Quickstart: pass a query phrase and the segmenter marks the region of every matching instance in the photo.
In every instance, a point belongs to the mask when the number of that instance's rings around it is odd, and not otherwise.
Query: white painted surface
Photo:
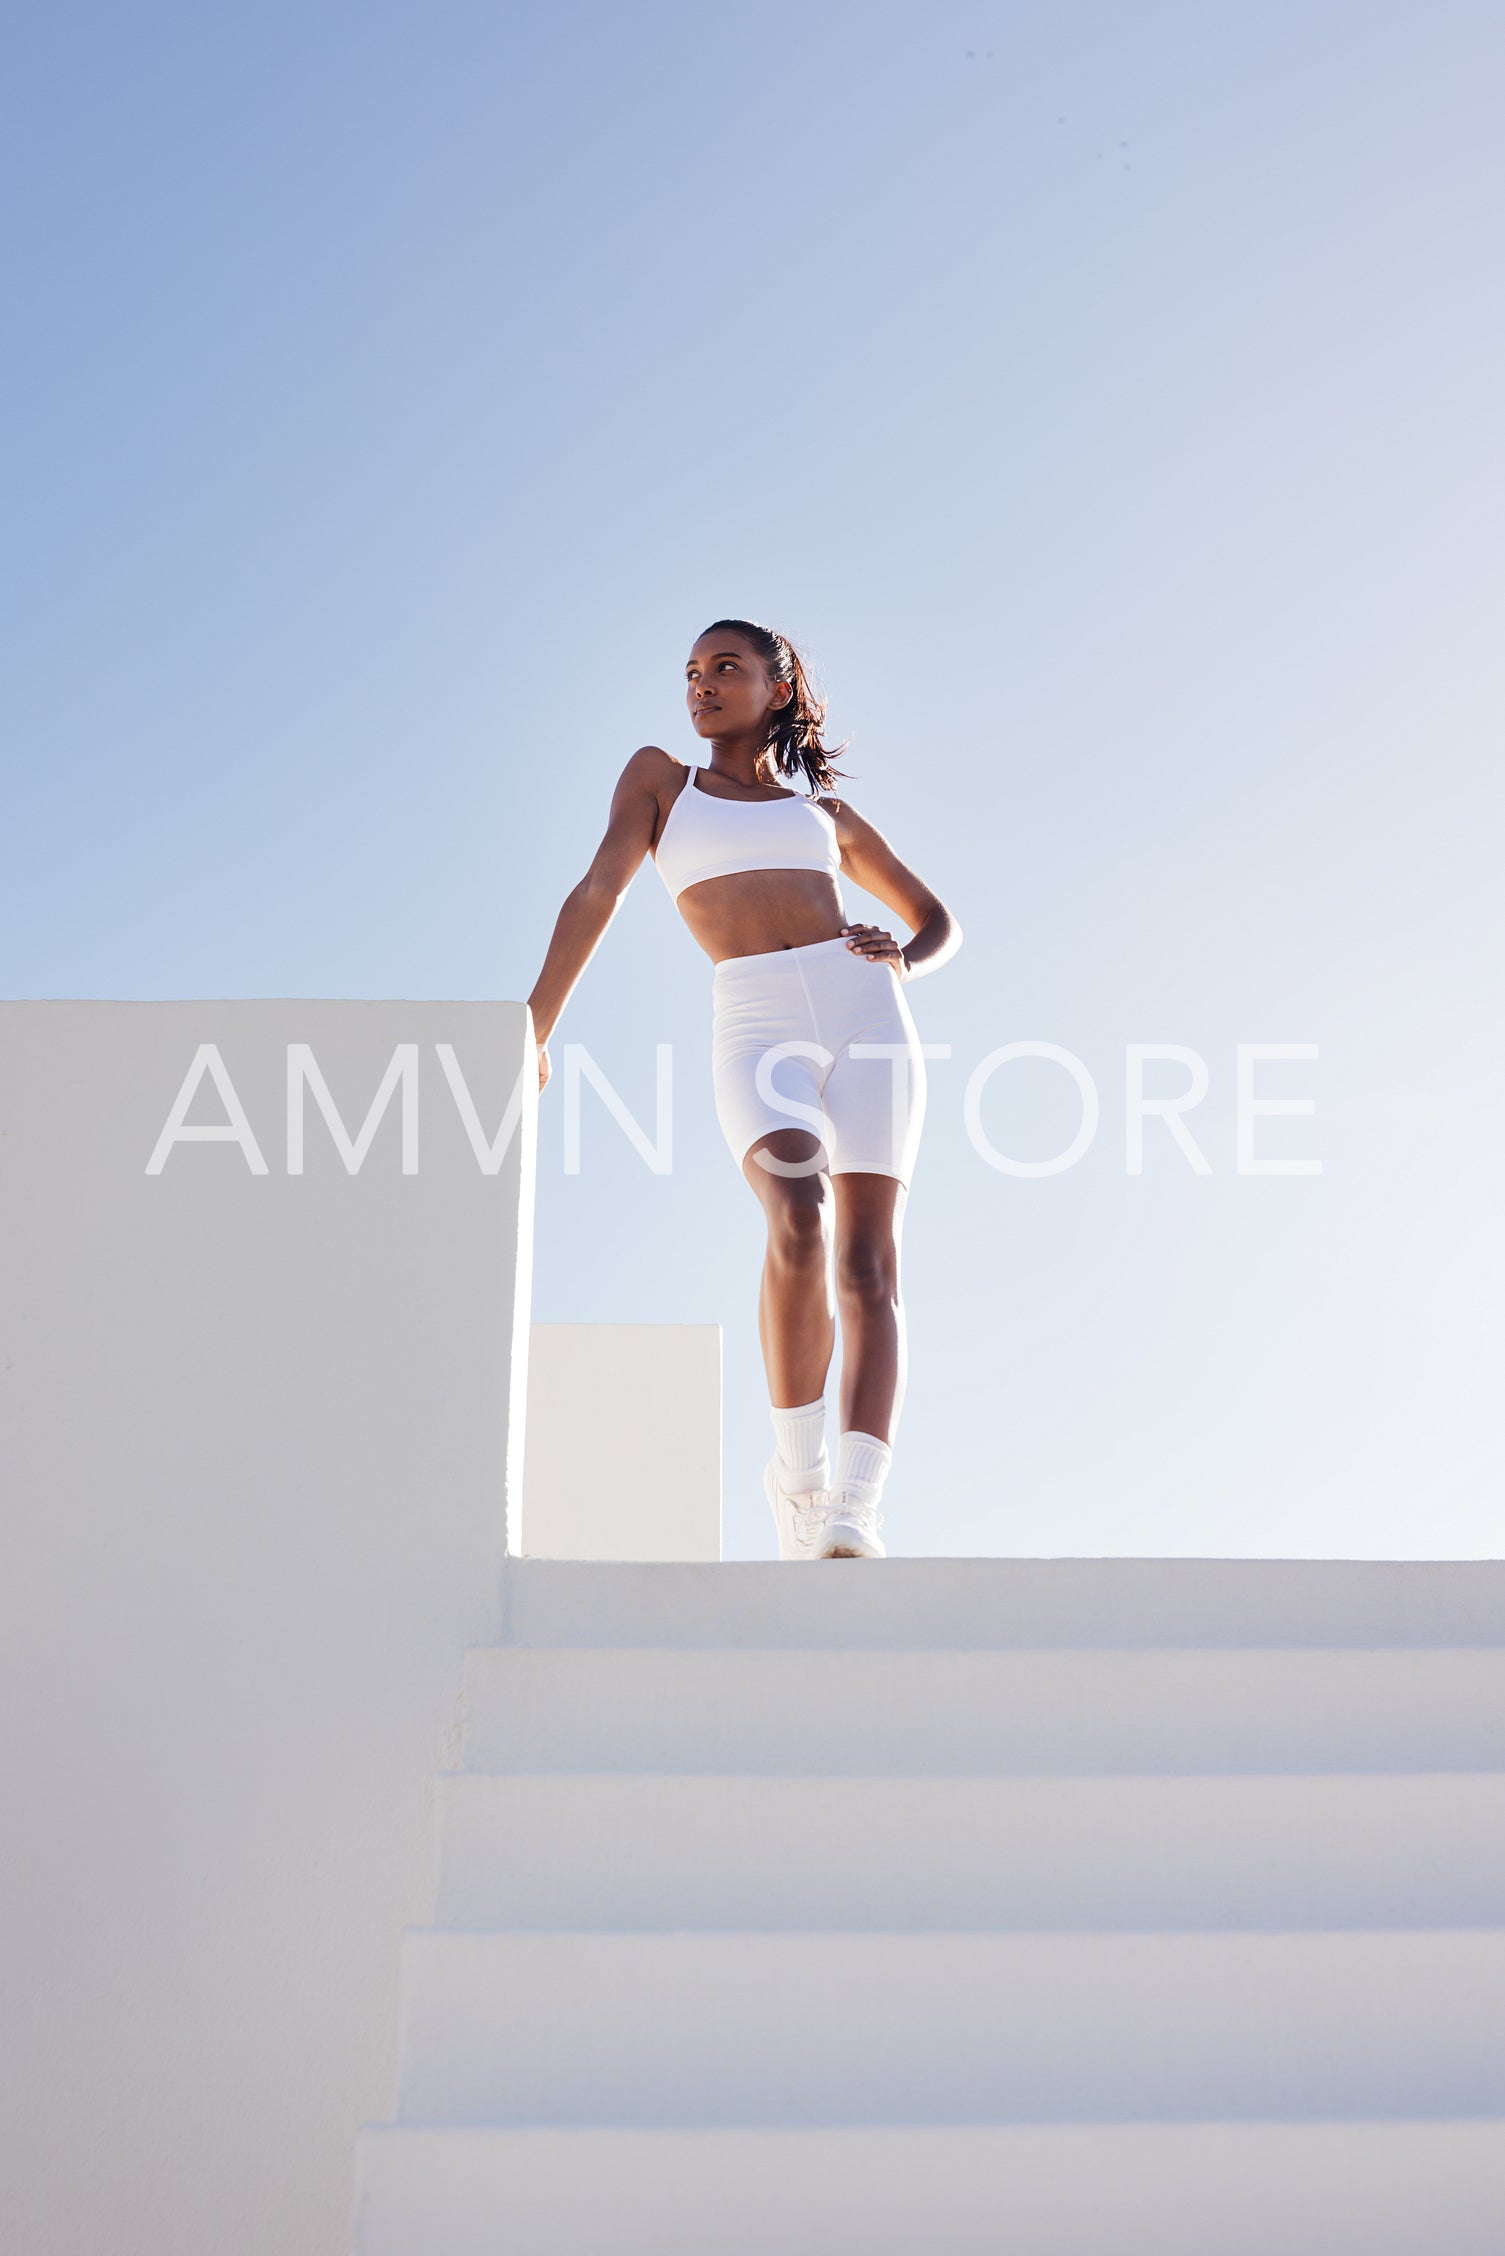
[[[467,1656],[456,1768],[438,1782],[435,1916],[405,1938],[398,2120],[364,2129],[356,2155],[358,2255],[761,2256],[860,2247],[876,2256],[1020,2248],[1044,2256],[1494,2256],[1505,2231],[1505,1580],[1497,1566],[1084,1561],[632,1567],[509,1561],[503,1643]]]
[[[722,1331],[718,1324],[581,1324],[534,1324],[531,1328],[527,1417],[529,1438],[524,1556],[563,1561],[709,1562],[721,1559]]]
[[[435,1045],[451,1045],[489,1143],[528,1052],[521,1004],[254,1002],[9,1004],[0,1009],[0,1412],[6,1535],[0,1606],[5,1819],[10,1843],[0,1882],[5,2243],[30,2256],[345,2256],[354,2131],[393,2104],[401,1933],[431,1913],[431,1780],[448,1751],[463,1648],[497,1634],[505,1507],[520,1485],[521,1397],[508,1432],[516,1327],[526,1317],[536,1083],[500,1171],[484,1173]],[[304,1172],[287,1172],[287,1053],[308,1044],[355,1149],[372,1100],[398,1048],[415,1045],[417,1173],[404,1174],[400,1088],[352,1175],[312,1093],[305,1100]],[[180,1142],[154,1177],[145,1171],[199,1044],[217,1047],[266,1169],[256,1172],[245,1142]],[[186,1118],[224,1123],[225,1104],[206,1081]]]

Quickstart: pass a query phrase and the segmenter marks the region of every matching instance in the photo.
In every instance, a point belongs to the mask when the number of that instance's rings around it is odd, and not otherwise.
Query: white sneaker
[[[776,1452],[765,1468],[764,1485],[777,1530],[780,1560],[808,1561],[817,1557],[817,1547],[824,1535],[826,1511],[831,1492],[826,1488],[818,1489],[807,1496],[791,1495],[778,1480],[778,1457]]]
[[[886,1557],[886,1549],[877,1532],[883,1523],[883,1516],[876,1506],[850,1499],[838,1491],[826,1490],[823,1494],[823,1526],[814,1555],[818,1559]]]

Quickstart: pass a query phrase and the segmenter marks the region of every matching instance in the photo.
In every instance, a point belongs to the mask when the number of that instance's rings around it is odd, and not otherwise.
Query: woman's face
[[[692,651],[686,667],[687,704],[693,726],[702,738],[748,735],[762,739],[769,714],[789,702],[792,684],[770,681],[762,659],[741,636],[724,631],[700,637]]]

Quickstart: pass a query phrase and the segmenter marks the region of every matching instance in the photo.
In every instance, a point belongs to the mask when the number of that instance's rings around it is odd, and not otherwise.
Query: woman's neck
[[[775,786],[778,780],[770,747],[765,742],[739,735],[725,738],[713,737],[709,744],[709,759],[702,764],[711,772],[750,791]]]

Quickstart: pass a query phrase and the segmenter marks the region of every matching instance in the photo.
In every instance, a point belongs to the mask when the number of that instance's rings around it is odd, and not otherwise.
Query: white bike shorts
[[[758,1161],[776,1175],[869,1172],[891,1175],[909,1187],[921,1134],[927,1095],[925,1059],[899,974],[888,960],[863,957],[840,935],[818,942],[723,960],[714,967],[712,1056],[716,1114],[738,1167],[755,1141],[773,1129],[803,1128],[821,1137],[821,1150],[802,1162],[781,1161],[764,1151]]]

